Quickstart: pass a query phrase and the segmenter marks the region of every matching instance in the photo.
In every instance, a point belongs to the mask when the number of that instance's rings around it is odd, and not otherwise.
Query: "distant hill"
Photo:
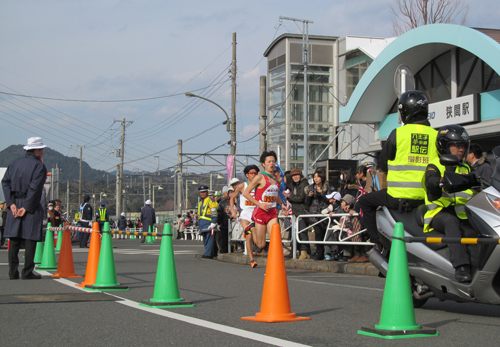
[[[60,181],[63,182],[69,180],[73,182],[79,180],[79,158],[72,157],[68,157],[56,151],[49,148],[45,148],[43,157],[43,161],[46,166],[48,172],[50,173],[52,169],[57,167],[61,169],[60,174]],[[0,152],[0,167],[6,167],[14,160],[25,156],[25,152],[23,149],[23,145],[12,145]],[[114,178],[109,177],[109,179],[115,180],[114,174],[101,170],[92,169],[84,160],[82,163],[82,181],[86,181],[88,182],[106,179],[106,173]]]

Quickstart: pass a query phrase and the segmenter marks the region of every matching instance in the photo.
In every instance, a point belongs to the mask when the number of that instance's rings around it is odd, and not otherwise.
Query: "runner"
[[[287,212],[286,206],[282,202],[278,194],[279,188],[279,183],[274,176],[274,171],[276,164],[277,157],[275,151],[264,151],[259,159],[264,168],[264,172],[258,175],[250,182],[243,195],[248,201],[256,205],[252,215],[252,220],[256,223],[252,231],[250,226],[246,228],[253,242],[261,249],[266,246],[266,232],[270,235],[273,224],[278,223],[278,214],[277,205],[279,202],[286,216]],[[254,196],[250,193],[255,189]],[[252,267],[258,266],[254,259],[255,264]]]
[[[238,178],[234,178],[229,182],[234,189],[236,196],[240,193],[240,209],[241,207],[240,219],[241,225],[244,231],[245,229],[244,236],[246,239],[246,248],[249,256],[251,268],[257,267],[257,262],[253,258],[253,254],[251,232],[246,229],[252,226],[252,215],[253,211],[256,206],[255,204],[251,202],[243,196],[243,192],[245,191],[249,184],[259,172],[259,168],[255,165],[249,165],[244,168],[244,173],[247,180],[246,182],[240,182]],[[234,202],[232,198],[230,202],[232,217],[234,218],[238,218],[234,209]],[[255,197],[255,190],[251,190],[250,194]],[[250,237],[246,236],[250,234]]]

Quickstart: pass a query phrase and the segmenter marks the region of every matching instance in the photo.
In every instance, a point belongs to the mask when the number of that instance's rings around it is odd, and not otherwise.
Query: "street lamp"
[[[226,124],[226,132],[230,132],[231,138],[230,137],[231,152],[231,156],[235,157],[236,153],[236,118],[234,110],[232,114],[232,120],[230,120],[228,115],[226,111],[218,104],[213,101],[203,97],[187,92],[184,94],[188,97],[196,97],[209,102],[215,105],[221,109],[227,117],[227,121],[223,122],[223,124]],[[236,169],[234,160],[232,170],[231,177],[235,177]],[[234,104],[233,107],[234,108]]]
[[[188,183],[195,184],[199,184],[193,180],[186,180],[186,191],[185,208],[187,211],[188,207]]]
[[[210,173],[210,185],[209,189],[212,190],[212,179],[213,173]],[[221,179],[225,178],[222,176],[223,175],[217,174],[216,178]]]
[[[101,191],[100,196],[99,202],[102,201],[102,197],[106,197],[108,195],[104,192],[102,192]]]
[[[153,186],[152,203],[154,209],[155,205],[155,188],[158,188],[158,190],[162,190],[164,189],[160,186]]]
[[[213,101],[198,95],[193,94],[189,92],[187,92],[184,94],[188,97],[194,97],[202,99],[211,103],[215,105],[221,109],[223,111],[227,118],[227,120],[222,123],[225,124],[226,124],[226,130],[227,132],[231,132],[230,125],[230,120],[228,115],[226,111],[218,104]]]

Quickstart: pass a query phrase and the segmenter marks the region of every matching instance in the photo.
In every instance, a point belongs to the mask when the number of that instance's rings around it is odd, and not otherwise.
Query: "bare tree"
[[[389,5],[395,17],[392,21],[394,34],[398,36],[416,27],[429,24],[440,23],[453,23],[466,25],[469,5],[462,0],[395,0],[395,3]]]

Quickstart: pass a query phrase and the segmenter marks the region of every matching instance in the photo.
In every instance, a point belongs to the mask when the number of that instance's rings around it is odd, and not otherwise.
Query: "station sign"
[[[473,94],[430,104],[429,105],[429,112],[428,119],[432,127],[436,129],[442,126],[453,124],[466,124],[480,121],[479,104],[479,94]]]

